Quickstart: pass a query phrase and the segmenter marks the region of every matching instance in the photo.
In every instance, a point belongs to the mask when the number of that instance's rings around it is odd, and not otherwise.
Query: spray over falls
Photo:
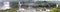
[[[3,10],[10,9],[10,4],[9,3],[11,2],[3,2],[4,5],[2,6],[0,10]]]

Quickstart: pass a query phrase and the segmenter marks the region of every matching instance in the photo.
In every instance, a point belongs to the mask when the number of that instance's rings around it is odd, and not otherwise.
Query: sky
[[[45,0],[46,1],[60,1],[60,0]],[[44,1],[44,0],[40,0],[43,1]],[[2,0],[0,0],[0,1],[1,1]],[[13,0],[11,0],[11,1],[12,1]]]
[[[39,0],[40,1],[60,1],[60,0]],[[38,1],[36,0],[34,0],[36,1]]]
[[[56,1],[53,3],[57,2],[55,3],[59,3],[60,0],[39,0],[39,1],[49,1],[53,1],[51,2]],[[7,0],[10,1],[17,1],[15,0]],[[6,0],[0,0],[0,2],[4,1]],[[36,0],[33,1],[38,1]],[[27,0],[23,0],[25,1]]]

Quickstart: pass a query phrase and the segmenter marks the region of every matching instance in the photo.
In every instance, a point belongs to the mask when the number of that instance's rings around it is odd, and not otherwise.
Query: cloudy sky
[[[60,1],[60,0],[39,0],[42,1]],[[1,1],[3,0],[0,0]],[[11,0],[11,1],[12,1],[13,0]]]
[[[39,1],[50,1],[54,2],[53,1],[57,2],[60,1],[60,0],[39,0]],[[0,0],[0,2],[5,1],[7,0],[5,0]],[[9,1],[17,1],[15,0],[8,0]],[[28,0],[23,0],[26,1]],[[36,0],[33,1],[38,1]]]
[[[40,1],[60,1],[60,0],[39,0]],[[38,1],[36,0],[34,0],[36,1]]]

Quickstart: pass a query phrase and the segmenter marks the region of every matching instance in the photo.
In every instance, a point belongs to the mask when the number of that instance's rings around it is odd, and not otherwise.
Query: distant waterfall
[[[9,2],[3,2],[4,5],[3,6],[1,9],[3,10],[10,9],[10,5]]]
[[[58,4],[56,4],[56,7],[58,7]]]

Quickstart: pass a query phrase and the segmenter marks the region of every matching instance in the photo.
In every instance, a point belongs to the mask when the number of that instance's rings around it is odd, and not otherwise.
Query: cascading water
[[[20,1],[18,5],[19,5],[19,10],[16,12],[49,12],[51,10],[46,8],[47,7],[43,7],[45,9],[42,9],[42,7],[37,8],[34,8],[30,5],[34,4],[36,3],[34,3],[28,2],[30,3],[26,2],[28,3],[24,2],[22,3],[28,4],[28,8],[27,9],[21,8],[21,5],[26,6],[22,4],[20,4]],[[44,4],[43,2],[42,4]],[[46,4],[47,4],[47,3],[46,2]],[[58,8],[58,5],[57,6]]]
[[[33,9],[31,5],[34,3],[27,4],[30,6],[26,8],[28,9],[21,8],[22,3],[21,5],[19,1],[19,5],[18,3],[19,7],[19,11],[18,9],[17,12],[35,12],[35,11],[34,7]],[[31,10],[31,8],[32,8],[32,9]]]
[[[10,8],[9,2],[3,2],[4,5],[2,6],[1,10],[11,9]]]
[[[56,4],[56,7],[58,7],[58,4]]]

